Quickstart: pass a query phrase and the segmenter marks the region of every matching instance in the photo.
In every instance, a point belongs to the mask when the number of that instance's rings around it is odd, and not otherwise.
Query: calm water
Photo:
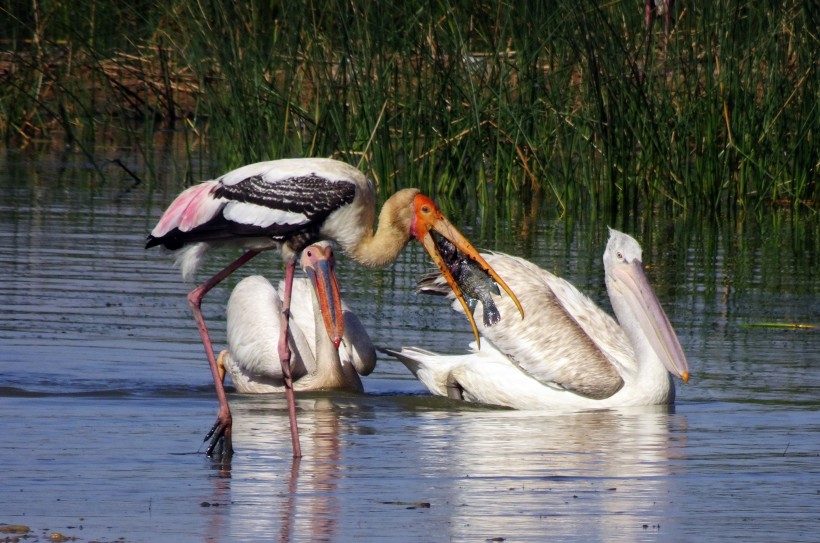
[[[188,289],[167,257],[142,248],[145,235],[181,185],[172,183],[152,191],[103,161],[104,180],[92,174],[92,166],[74,154],[29,163],[25,156],[0,156],[0,361],[0,412],[5,427],[0,452],[0,524],[28,525],[30,541],[47,541],[52,531],[83,541],[469,541],[729,541],[818,541],[820,520],[820,331],[759,324],[820,324],[820,225],[817,218],[775,214],[727,222],[700,217],[672,222],[652,216],[616,225],[642,241],[649,273],[689,356],[691,384],[679,386],[676,409],[654,408],[555,415],[463,406],[428,396],[400,364],[382,357],[375,373],[365,381],[367,395],[305,394],[297,396],[304,459],[292,463],[285,403],[281,397],[231,395],[236,453],[228,466],[212,463],[201,454],[201,440],[217,412],[210,375],[184,296]],[[456,353],[471,340],[470,328],[442,302],[413,295],[413,282],[430,264],[416,243],[388,270],[369,273],[342,260],[339,271],[345,295],[380,346],[414,345]],[[556,221],[543,211],[502,222],[468,219],[476,210],[452,217],[479,246],[522,255],[569,279],[607,308],[600,259],[606,239],[605,223]],[[205,309],[216,343],[224,344],[224,305],[233,282],[206,297]],[[280,278],[281,262],[273,254],[258,258],[253,271]],[[143,166],[137,157],[112,151],[106,158],[121,158],[138,173]],[[171,161],[161,167],[169,179],[181,177]]]

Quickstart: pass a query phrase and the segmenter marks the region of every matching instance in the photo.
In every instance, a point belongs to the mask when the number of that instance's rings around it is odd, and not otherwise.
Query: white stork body
[[[479,324],[484,340],[479,350],[473,343],[470,354],[447,356],[413,348],[391,353],[404,363],[432,393],[477,402],[523,409],[585,409],[674,403],[675,391],[670,372],[686,381],[688,377],[688,365],[673,329],[643,274],[640,247],[634,239],[613,229],[604,257],[607,288],[618,323],[569,283],[523,259],[501,254],[484,255],[486,260],[505,277],[522,300],[527,316],[524,320],[503,318],[511,309],[504,299],[497,300],[503,320],[490,328]],[[441,285],[433,284],[426,287],[437,291]]]
[[[359,375],[369,375],[376,365],[376,353],[369,336],[357,316],[342,302],[344,332],[340,346],[336,348],[325,331],[318,303],[308,279],[298,278],[293,283],[288,339],[292,355],[290,362],[294,390],[344,390],[363,393],[363,386]],[[279,323],[285,284],[280,281],[278,290],[264,277],[256,275],[245,278],[232,291],[227,307],[227,337],[230,350],[223,351],[219,358],[238,392],[247,393],[283,392],[284,388],[283,374],[278,352]]]
[[[287,263],[278,349],[289,407],[294,456],[300,456],[287,338],[287,319],[296,258],[300,251],[313,242],[324,239],[337,242],[343,251],[360,264],[370,267],[382,267],[395,260],[411,238],[418,239],[442,271],[459,299],[464,297],[450,275],[429,232],[435,230],[472,258],[514,298],[513,294],[472,246],[442,214],[431,200],[414,189],[400,190],[386,201],[379,216],[378,230],[374,232],[375,194],[373,184],[355,167],[332,159],[307,158],[278,160],[247,165],[183,191],[167,209],[147,239],[146,248],[157,246],[181,252],[177,262],[186,278],[191,276],[209,248],[228,245],[245,249],[243,255],[189,293],[188,301],[197,323],[210,365],[220,406],[216,423],[209,434],[213,439],[205,454],[210,455],[217,445],[230,454],[231,416],[213,349],[201,309],[201,301],[209,290],[264,249],[280,248]],[[478,333],[471,315],[470,320],[477,339]]]

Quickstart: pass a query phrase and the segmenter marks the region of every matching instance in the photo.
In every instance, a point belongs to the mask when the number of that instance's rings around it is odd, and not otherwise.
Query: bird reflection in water
[[[342,513],[338,485],[343,467],[342,436],[353,431],[341,420],[342,408],[337,400],[321,393],[300,397],[298,404],[302,424],[303,448],[309,461],[290,457],[288,449],[288,436],[282,432],[271,432],[271,411],[287,413],[284,397],[276,395],[239,395],[232,399],[235,414],[234,455],[226,462],[213,464],[218,471],[214,479],[214,494],[208,501],[219,506],[203,509],[213,527],[214,541],[233,538],[270,539],[285,542],[300,538],[313,541],[334,540]]]
[[[449,480],[447,496],[435,496],[436,504],[453,503],[448,520],[449,538],[460,541],[484,541],[513,535],[515,540],[575,540],[581,533],[585,541],[640,540],[646,528],[669,522],[680,514],[667,497],[677,495],[674,467],[685,455],[686,418],[675,414],[672,406],[647,406],[561,414],[490,410],[461,413],[458,424],[438,433],[437,439],[428,443],[416,461],[421,468],[420,477]],[[419,433],[429,435],[441,429],[441,422],[431,416],[428,427],[419,427]]]
[[[523,540],[560,540],[584,534],[586,540],[638,540],[645,534],[643,526],[670,525],[681,515],[669,498],[680,494],[678,473],[686,455],[686,419],[670,406],[649,406],[560,414],[478,408],[443,398],[417,397],[326,396],[312,392],[298,399],[307,453],[299,465],[290,463],[286,428],[271,432],[271,409],[284,421],[286,410],[283,397],[242,395],[234,400],[239,431],[230,479],[216,480],[215,500],[226,506],[202,510],[209,515],[231,517],[229,522],[216,518],[214,524],[230,526],[229,539],[354,540],[358,534],[372,533],[411,514],[424,515],[424,522],[406,525],[408,540],[438,540],[432,534],[460,541],[480,541],[501,537]],[[367,435],[367,450],[357,447],[364,423],[379,414],[378,431]],[[429,502],[431,509],[412,513],[394,503]]]

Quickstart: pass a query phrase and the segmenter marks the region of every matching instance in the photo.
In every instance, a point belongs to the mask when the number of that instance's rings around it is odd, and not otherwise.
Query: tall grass
[[[144,146],[156,128],[171,128],[204,146],[221,169],[257,160],[291,156],[334,156],[362,165],[386,193],[411,184],[451,202],[469,202],[490,213],[500,201],[526,204],[542,199],[567,212],[634,213],[649,207],[722,211],[785,205],[817,209],[820,188],[818,130],[820,126],[820,16],[808,1],[715,0],[707,3],[673,2],[668,32],[659,16],[647,28],[642,3],[558,0],[554,3],[444,0],[385,3],[356,0],[232,3],[215,0],[123,3],[96,0],[79,10],[74,2],[33,0],[29,5],[3,0],[1,9],[12,23],[1,29],[4,86],[0,91],[0,129],[8,145],[24,145],[44,137],[65,139],[90,149],[96,139],[113,135]]]

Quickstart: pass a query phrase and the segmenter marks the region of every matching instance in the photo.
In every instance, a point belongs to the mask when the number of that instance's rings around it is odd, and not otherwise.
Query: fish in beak
[[[471,311],[474,316],[479,300],[482,304],[484,328],[488,328],[500,321],[501,317],[492,295],[500,295],[500,290],[496,282],[477,263],[458,251],[454,245],[433,230],[431,234],[441,255],[454,279],[459,286]],[[434,273],[420,279],[418,284],[423,284],[429,279],[435,280],[440,274]],[[424,291],[424,287],[420,287],[420,291]]]
[[[641,259],[629,255],[624,251],[616,251],[617,258],[612,266],[611,274],[615,281],[614,287],[632,311],[640,328],[648,339],[650,346],[670,373],[687,383],[689,378],[689,370],[686,358],[677,336],[666,314],[662,308],[645,275]],[[625,234],[617,233],[626,238]],[[616,234],[612,234],[612,240]]]
[[[448,264],[442,256],[436,241],[431,234],[431,230],[436,232],[451,243],[466,257],[476,264],[482,271],[486,273],[508,294],[515,304],[523,318],[524,312],[519,300],[503,279],[499,276],[472,245],[444,216],[431,199],[421,194],[417,194],[414,201],[415,216],[412,227],[414,236],[424,247],[427,251],[459,301],[471,325],[478,346],[480,347],[479,333],[472,312],[469,307],[463,292],[450,270]]]
[[[321,311],[327,332],[337,350],[342,340],[344,329],[344,322],[341,298],[335,271],[335,260],[332,248],[328,242],[318,242],[307,247],[302,251],[301,260],[301,266],[309,277]]]

